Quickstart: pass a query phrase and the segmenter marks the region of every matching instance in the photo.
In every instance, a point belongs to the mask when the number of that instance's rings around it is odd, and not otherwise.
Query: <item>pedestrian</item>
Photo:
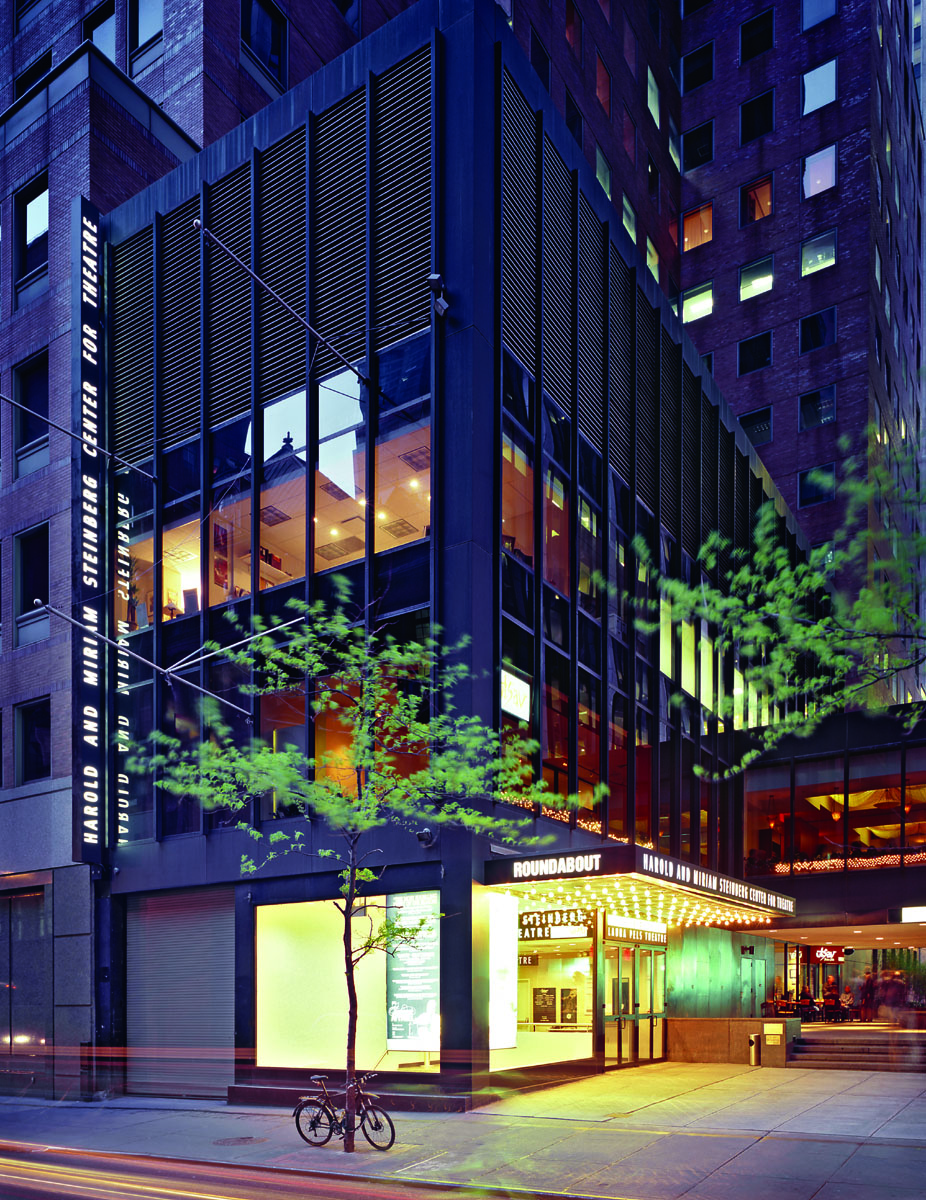
[[[873,1018],[875,983],[870,967],[866,967],[860,987],[860,997],[861,1021],[871,1022]]]
[[[893,1022],[894,1018],[892,1003],[894,989],[891,972],[886,968],[882,968],[876,991],[875,1003],[878,1017],[884,1021]]]

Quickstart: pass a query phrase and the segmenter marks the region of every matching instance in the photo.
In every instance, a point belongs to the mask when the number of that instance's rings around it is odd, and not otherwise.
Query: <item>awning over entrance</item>
[[[522,897],[529,903],[582,905],[606,910],[609,915],[637,921],[659,922],[669,926],[715,925],[753,927],[770,923],[773,918],[794,914],[794,899],[747,881],[735,879],[638,846],[622,845],[563,853],[494,858],[485,863],[485,884]]]

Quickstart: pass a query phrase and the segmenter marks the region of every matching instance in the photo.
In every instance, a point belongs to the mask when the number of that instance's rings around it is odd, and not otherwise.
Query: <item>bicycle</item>
[[[312,1083],[319,1086],[321,1096],[301,1096],[293,1112],[297,1130],[305,1142],[313,1146],[323,1147],[335,1133],[342,1139],[346,1132],[346,1109],[338,1114],[325,1083],[327,1076],[317,1075],[311,1077]],[[349,1082],[345,1094],[345,1101],[348,1091],[354,1090],[357,1098],[356,1119],[367,1141],[377,1150],[386,1151],[394,1144],[395,1128],[389,1115],[380,1107],[370,1102],[379,1096],[363,1092],[363,1085],[376,1074],[368,1073]]]

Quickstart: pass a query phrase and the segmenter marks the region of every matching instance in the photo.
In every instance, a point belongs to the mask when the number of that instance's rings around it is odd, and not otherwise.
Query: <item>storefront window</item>
[[[501,537],[503,550],[517,557],[529,567],[533,568],[534,542],[533,472],[532,455],[525,440],[507,429],[502,436],[502,526]]]
[[[259,737],[276,752],[291,750],[304,757],[307,753],[306,707],[304,683],[290,691],[260,697]],[[288,798],[272,790],[261,797],[260,814],[262,821],[297,815],[299,811],[299,804],[289,802]]]
[[[594,789],[601,783],[600,762],[600,683],[592,676],[583,671],[579,671],[578,682],[578,708],[577,781],[579,801],[577,820],[582,827],[600,830],[600,816],[593,798]]]
[[[192,496],[165,509],[162,549],[163,563],[162,618],[168,621],[200,612],[201,564],[201,529],[199,496]]]
[[[51,913],[46,909],[44,887],[30,892],[0,894],[0,986],[3,992],[3,1002],[0,1006],[0,1056],[44,1055],[49,1050],[53,1032]]]
[[[899,750],[851,756],[849,763],[847,834],[849,862],[851,868],[900,865],[899,849],[902,844],[903,812]]]
[[[788,854],[787,838],[791,820],[790,773],[788,765],[750,768],[745,777],[745,826],[744,867],[746,876],[773,872]]]
[[[566,597],[570,596],[570,540],[569,533],[570,517],[569,482],[549,463],[545,469],[543,505],[544,535],[544,579]]]
[[[906,756],[906,787],[904,797],[905,830],[904,843],[905,848],[904,861],[909,864],[926,861],[926,747],[919,747],[908,750]]]
[[[131,773],[117,768],[116,788],[117,804],[117,841],[122,843],[153,839],[155,835],[154,781],[149,773]],[[117,749],[123,753],[144,742],[155,726],[154,711],[154,688],[150,682],[141,686],[118,692],[115,703],[117,724]]]
[[[844,761],[842,757],[832,757],[797,765],[795,773],[794,826],[794,872],[842,869],[844,850]]]
[[[544,671],[543,758],[543,776],[552,792],[564,796],[568,794],[570,713],[569,660],[546,647]]]
[[[386,410],[381,406],[375,461],[375,552],[380,553],[430,536],[431,486],[430,401],[424,400],[415,402],[398,410]]]
[[[366,520],[364,407],[360,392],[360,384],[352,372],[345,372],[318,385],[319,444],[315,480],[315,535],[314,570],[319,571],[354,561],[364,556]]]
[[[301,390],[268,405],[263,410],[263,456],[258,527],[259,540],[257,569],[258,589],[262,590],[303,577],[305,573],[307,439],[306,393]],[[320,429],[322,404],[321,395],[324,385],[319,385]]]

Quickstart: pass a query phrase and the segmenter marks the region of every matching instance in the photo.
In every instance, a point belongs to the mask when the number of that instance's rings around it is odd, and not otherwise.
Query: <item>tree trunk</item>
[[[345,1104],[345,1121],[346,1127],[343,1144],[345,1152],[354,1152],[355,1146],[356,1092],[348,1086],[356,1074],[356,1038],[358,1009],[352,950],[352,917],[356,886],[355,846],[350,847],[349,876],[345,899],[343,940],[344,950],[344,960],[348,999],[348,1022],[346,1055]]]

